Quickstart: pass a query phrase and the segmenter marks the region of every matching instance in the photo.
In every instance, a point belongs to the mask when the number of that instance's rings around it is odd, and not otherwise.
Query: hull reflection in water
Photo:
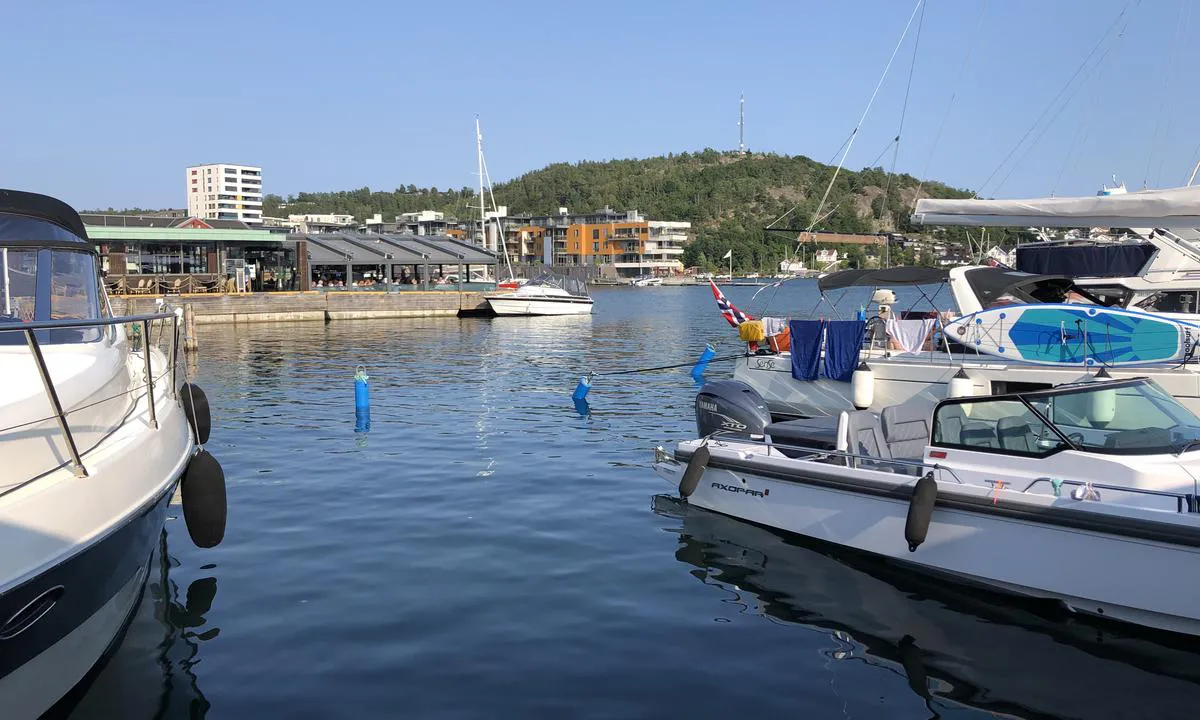
[[[837,659],[858,659],[906,673],[909,685],[937,714],[959,704],[1019,716],[1110,718],[1193,717],[1200,700],[1200,656],[1169,638],[1057,616],[1044,608],[984,591],[966,590],[907,573],[902,568],[834,550],[828,546],[693,507],[671,496],[655,496],[654,511],[683,521],[677,559],[704,572],[691,571],[703,582],[737,594],[751,611],[785,621],[833,630],[837,639],[852,641],[852,651],[832,655]]]
[[[130,720],[170,718],[202,718],[211,706],[200,689],[194,669],[201,644],[218,636],[219,628],[207,626],[206,614],[210,611],[217,592],[216,577],[204,577],[194,580],[183,591],[169,575],[178,564],[168,553],[167,534],[164,529],[151,562],[151,572],[139,607],[122,643],[69,716],[69,720],[89,720],[93,718],[120,718]]]

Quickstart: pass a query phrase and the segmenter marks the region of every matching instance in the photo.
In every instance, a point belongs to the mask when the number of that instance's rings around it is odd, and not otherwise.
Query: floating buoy
[[[710,454],[706,445],[702,445],[692,453],[679,484],[679,492],[682,497],[687,498],[695,491],[710,459]]]
[[[202,548],[213,548],[222,541],[226,527],[227,505],[224,474],[219,462],[207,450],[201,450],[192,457],[181,479],[181,496],[184,516],[189,535],[196,546]]]
[[[910,552],[914,552],[926,539],[936,499],[937,489],[936,483],[931,471],[919,479],[915,486],[908,511],[905,528],[905,536]]]
[[[369,410],[369,387],[368,383],[369,377],[366,372],[364,366],[360,365],[356,367],[355,378],[355,405],[356,409],[365,409]]]
[[[196,443],[200,445],[206,444],[210,436],[211,426],[211,415],[209,403],[203,390],[197,385],[190,383],[184,383],[179,390],[179,399],[187,420],[192,430]]]
[[[591,375],[587,376],[582,376],[572,394],[572,399],[576,401],[585,399],[591,387]]]
[[[966,373],[964,368],[960,367],[948,382],[947,397],[952,398],[968,397],[974,395],[974,382]]]
[[[698,380],[705,372],[709,363],[715,355],[715,349],[711,344],[707,344],[697,362],[692,369],[691,374],[693,378]]]
[[[873,402],[874,384],[874,376],[873,371],[863,360],[854,371],[851,378],[851,396],[854,406],[860,410],[869,408]]]

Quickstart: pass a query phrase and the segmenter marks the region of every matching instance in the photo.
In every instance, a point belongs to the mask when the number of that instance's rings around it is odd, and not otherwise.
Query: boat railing
[[[155,405],[155,381],[149,349],[153,343],[152,323],[171,320],[168,356],[169,364],[170,384],[169,393],[177,393],[177,377],[179,334],[179,316],[171,312],[92,319],[59,319],[0,324],[0,333],[22,333],[38,371],[45,392],[54,416],[25,422],[13,427],[0,428],[1,433],[54,419],[58,424],[71,458],[72,470],[77,477],[87,477],[88,474],[67,418],[68,414],[109,401],[145,388],[147,392],[149,423],[152,429],[158,429]],[[144,358],[145,385],[130,388],[117,395],[94,401],[65,412],[47,366],[38,334],[43,331],[113,327],[111,326],[129,325],[140,330],[140,344]],[[165,333],[159,332],[160,342]]]
[[[706,438],[711,441],[732,440],[739,444],[754,444],[766,447],[769,458],[773,449],[788,457],[783,450],[810,453],[812,457],[792,458],[813,461],[829,458],[838,458],[865,462],[876,466],[881,465],[936,470],[949,475],[960,485],[967,485],[952,468],[944,465],[914,460],[891,458],[882,458],[865,454],[799,445],[775,443],[766,437],[747,437],[731,431],[717,431]],[[1176,499],[1176,513],[1200,513],[1200,495],[1195,494],[1116,485],[1107,483],[1040,477],[1031,481],[1019,492],[1028,492],[1036,486],[1043,483],[1050,486],[1051,494],[1058,495],[1052,490],[1055,484],[1073,487],[1089,487],[1098,490],[1127,493],[1152,497]],[[656,448],[656,456],[662,455]]]
[[[859,462],[868,463],[874,466],[884,465],[896,467],[935,470],[948,474],[959,484],[967,484],[949,467],[935,463],[929,463],[919,460],[881,457],[865,454],[826,448],[822,448],[786,443],[776,443],[765,437],[748,437],[729,431],[718,431],[708,436],[708,440],[733,440],[739,443],[747,443],[761,445],[767,448],[767,456],[770,457],[772,448],[779,451],[781,455],[787,456],[784,450],[808,453],[813,457],[802,458],[811,461],[819,459],[836,458]]]
[[[1176,499],[1176,513],[1200,513],[1200,496],[1193,493],[1184,493],[1116,485],[1105,483],[1073,480],[1045,477],[1038,477],[1028,483],[1022,492],[1027,492],[1036,485],[1049,484],[1053,493],[1055,485],[1073,487],[1088,488],[1156,497]]]

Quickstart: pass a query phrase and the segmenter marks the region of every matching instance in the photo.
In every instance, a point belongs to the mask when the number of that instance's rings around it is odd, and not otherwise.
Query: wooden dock
[[[127,315],[153,312],[159,298],[175,306],[192,305],[196,324],[315,321],[388,318],[466,316],[489,314],[487,304],[480,292],[434,291],[414,291],[392,292],[350,291],[273,292],[255,293],[110,296],[114,314]]]

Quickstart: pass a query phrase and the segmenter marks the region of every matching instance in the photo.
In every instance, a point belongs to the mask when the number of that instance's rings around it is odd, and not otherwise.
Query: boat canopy
[[[965,270],[964,276],[973,293],[983,308],[987,308],[1006,295],[1021,303],[1046,302],[1061,302],[1067,291],[1075,289],[1073,281],[1068,277],[1060,275],[1042,275],[991,267],[979,267]]]
[[[1200,186],[1079,197],[1059,197],[1003,200],[963,199],[920,199],[911,220],[920,225],[1047,227],[1096,227],[1145,228],[1200,227]]]
[[[903,266],[894,268],[874,269],[853,269],[830,273],[817,279],[820,292],[849,287],[876,287],[884,285],[919,285],[941,283],[947,281],[948,273],[945,269],[911,266]]]
[[[1076,277],[1130,277],[1142,275],[1157,249],[1150,243],[1123,243],[1067,245],[1048,243],[1037,243],[1017,247],[1016,252],[1016,267],[1020,271],[1038,274],[1064,274]]]
[[[11,246],[67,247],[72,249],[93,250],[84,226],[77,213],[65,203],[49,196],[14,190],[0,189],[0,243]]]

